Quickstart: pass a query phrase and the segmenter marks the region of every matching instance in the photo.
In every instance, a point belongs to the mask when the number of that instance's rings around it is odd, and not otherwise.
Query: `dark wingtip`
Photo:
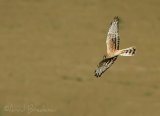
[[[95,78],[98,78],[102,76],[96,73],[93,75],[97,77]]]
[[[95,72],[94,76],[98,77],[97,73]]]
[[[119,16],[115,16],[114,19],[114,21],[119,21],[120,20]]]

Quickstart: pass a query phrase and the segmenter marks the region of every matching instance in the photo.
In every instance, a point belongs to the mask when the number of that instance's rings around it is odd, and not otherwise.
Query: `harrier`
[[[119,50],[119,45],[120,41],[119,34],[119,17],[116,16],[112,21],[107,35],[106,40],[107,50],[104,56],[102,61],[100,61],[95,71],[95,76],[97,77],[101,77],[101,76],[107,69],[111,67],[111,66],[117,58],[119,56],[134,56],[136,51],[136,48],[135,47],[131,47],[124,49]]]

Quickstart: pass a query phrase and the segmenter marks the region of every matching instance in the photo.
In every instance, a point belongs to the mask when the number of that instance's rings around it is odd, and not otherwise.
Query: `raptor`
[[[134,56],[136,52],[136,48],[134,46],[132,47],[127,48],[123,49],[119,49],[120,40],[119,33],[119,17],[117,16],[115,16],[112,21],[110,25],[108,33],[107,32],[106,43],[107,47],[106,48],[106,52],[102,59],[97,66],[96,70],[95,71],[95,76],[97,77],[101,77],[101,76],[107,69],[111,67],[111,66],[116,60],[118,56]]]

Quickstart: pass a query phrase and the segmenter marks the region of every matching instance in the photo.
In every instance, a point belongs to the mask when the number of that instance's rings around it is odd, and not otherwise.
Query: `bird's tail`
[[[122,54],[121,52],[120,56],[134,56],[136,52],[136,48],[134,47],[128,47],[130,48],[122,49]]]

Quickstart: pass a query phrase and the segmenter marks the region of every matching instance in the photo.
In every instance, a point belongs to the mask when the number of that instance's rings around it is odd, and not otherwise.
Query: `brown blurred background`
[[[0,116],[24,116],[28,115],[33,116],[117,116],[160,116],[160,42],[160,0],[83,0],[0,0]],[[119,57],[115,63],[102,77],[97,79],[93,75],[97,63],[101,60],[106,48],[105,43],[105,34],[111,21],[114,16],[118,16],[121,18],[120,31],[121,44],[119,48],[124,48],[132,46],[137,46],[137,53],[135,57]]]

